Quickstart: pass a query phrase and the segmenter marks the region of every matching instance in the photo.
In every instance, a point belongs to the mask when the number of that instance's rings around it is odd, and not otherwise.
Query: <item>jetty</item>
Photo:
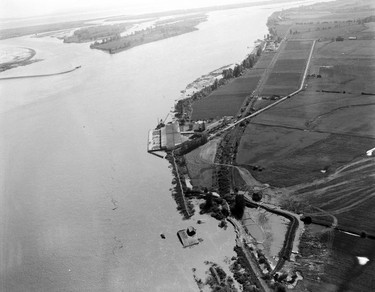
[[[76,66],[75,68],[68,70],[60,72],[47,74],[29,75],[16,76],[8,77],[4,77],[0,78],[0,80],[6,80],[19,79],[32,78],[47,77],[60,75],[70,73],[81,68],[81,64],[80,66]]]

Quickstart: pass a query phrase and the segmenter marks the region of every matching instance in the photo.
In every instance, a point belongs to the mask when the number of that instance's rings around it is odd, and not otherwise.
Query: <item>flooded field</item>
[[[254,243],[257,248],[262,250],[265,255],[270,262],[271,266],[275,266],[277,262],[279,253],[282,249],[289,221],[285,218],[271,213],[263,209],[246,208],[242,222],[244,227],[254,240],[253,244]]]
[[[189,174],[189,176],[194,186],[204,187],[211,188],[213,183],[212,180],[213,173],[215,169],[214,166],[214,161],[216,153],[217,147],[221,139],[214,139],[202,146],[185,155],[186,160]]]

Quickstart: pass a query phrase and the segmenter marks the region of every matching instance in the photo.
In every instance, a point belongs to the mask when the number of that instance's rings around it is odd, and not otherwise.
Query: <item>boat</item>
[[[160,235],[162,239],[165,239],[166,238],[164,234],[162,232]]]

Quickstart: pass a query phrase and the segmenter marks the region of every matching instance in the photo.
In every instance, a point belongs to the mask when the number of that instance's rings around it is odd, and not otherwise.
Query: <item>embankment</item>
[[[18,76],[6,77],[0,78],[0,80],[8,80],[19,79],[32,78],[47,77],[60,75],[69,73],[79,69],[81,67],[79,66],[69,70],[56,73],[47,74],[29,75]]]

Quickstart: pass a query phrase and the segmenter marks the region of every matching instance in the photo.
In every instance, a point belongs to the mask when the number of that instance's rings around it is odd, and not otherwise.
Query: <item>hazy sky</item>
[[[37,16],[52,14],[56,14],[74,12],[79,12],[103,10],[113,10],[114,12],[125,13],[131,9],[133,11],[144,11],[144,9],[150,10],[167,10],[181,8],[187,8],[209,6],[224,4],[261,1],[259,0],[0,0],[0,18],[11,18]]]

